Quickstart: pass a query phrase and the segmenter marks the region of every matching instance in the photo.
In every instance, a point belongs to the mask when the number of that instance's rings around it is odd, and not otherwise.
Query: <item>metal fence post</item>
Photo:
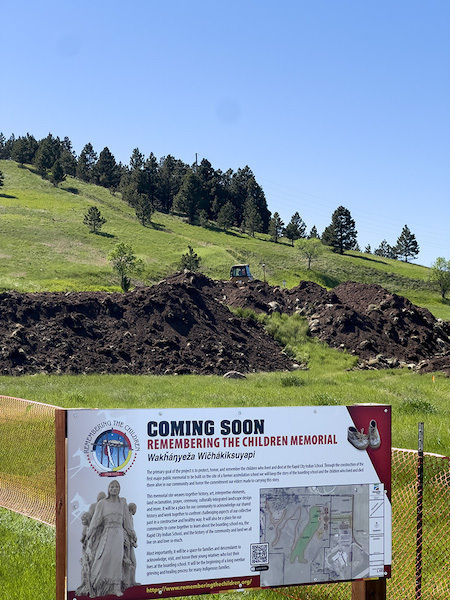
[[[416,574],[415,597],[416,600],[421,600],[422,594],[422,558],[423,536],[423,529],[422,525],[423,517],[423,472],[424,450],[424,422],[418,424],[418,454],[417,477],[417,522],[416,545]]]

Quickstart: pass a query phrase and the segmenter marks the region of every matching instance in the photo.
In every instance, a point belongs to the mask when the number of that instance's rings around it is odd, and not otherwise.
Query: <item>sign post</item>
[[[375,580],[368,580],[356,581],[352,583],[352,600],[386,600],[386,579],[377,579]]]
[[[67,512],[66,499],[67,484],[66,477],[66,466],[67,462],[66,449],[66,411],[62,409],[56,409],[55,414],[55,459],[56,481],[56,600],[65,600],[66,596],[66,585],[67,559],[66,555],[67,527],[66,516]]]
[[[353,581],[354,600],[362,600],[361,589],[382,589],[391,567],[391,407],[383,405],[345,406],[132,410],[67,410],[67,557],[67,600],[123,595],[124,600],[139,600],[257,588]]]

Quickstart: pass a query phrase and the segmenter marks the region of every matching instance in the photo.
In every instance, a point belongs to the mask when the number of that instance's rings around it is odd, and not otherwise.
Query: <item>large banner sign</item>
[[[382,405],[300,407],[133,410],[67,410],[68,463],[67,468],[67,587],[69,600],[121,595],[126,600],[200,594],[227,590],[307,584],[390,576],[391,559],[391,420],[390,407]]]

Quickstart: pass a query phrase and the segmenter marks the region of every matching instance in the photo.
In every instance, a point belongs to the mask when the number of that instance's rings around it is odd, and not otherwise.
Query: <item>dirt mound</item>
[[[223,374],[229,371],[249,372],[287,370],[295,367],[279,345],[255,321],[235,317],[226,306],[250,308],[260,312],[300,313],[308,318],[310,334],[336,348],[344,349],[359,356],[361,368],[395,367],[407,364],[423,372],[438,370],[450,373],[450,324],[435,319],[429,311],[415,306],[406,299],[388,292],[380,286],[347,282],[330,291],[314,283],[302,281],[297,287],[288,290],[257,281],[244,285],[228,282],[215,282],[203,275],[179,272],[150,288],[141,288],[125,294],[100,292],[19,294],[14,292],[0,294],[0,375],[42,373]]]
[[[421,361],[417,366],[416,370],[420,373],[431,373],[441,371],[450,377],[450,352],[445,353],[445,354]]]
[[[182,374],[186,373],[223,374],[232,369],[243,372],[283,370],[291,369],[293,365],[277,343],[257,323],[236,318],[225,305],[213,297],[221,292],[214,283],[206,277],[189,275],[177,275],[150,288],[142,288],[125,294],[96,292],[19,294],[14,292],[0,294],[0,373],[6,375],[42,373],[81,373]]]
[[[281,312],[287,312],[286,305],[285,296],[280,288],[268,286],[269,284],[258,281],[254,281],[244,284],[239,284],[231,282],[222,282],[222,301],[233,308],[248,308],[257,312],[271,312],[271,307],[268,303],[278,302]]]
[[[244,285],[226,281],[222,285],[223,299],[225,303],[234,308],[240,307],[252,309],[256,312],[269,312],[277,311],[292,314],[297,311],[306,313],[318,305],[337,301],[336,296],[319,285],[313,282],[301,281],[299,285],[289,290],[284,288],[272,287],[268,284],[258,281],[254,281]]]
[[[289,290],[273,288],[257,281],[247,286],[228,283],[223,286],[225,301],[233,307],[241,306],[267,312],[277,310],[291,314],[296,312],[307,316],[311,335],[320,339],[332,347],[346,350],[358,356],[360,368],[387,368],[407,365],[416,368],[422,372],[432,371],[435,365],[445,372],[450,372],[450,324],[438,320],[426,309],[415,306],[405,298],[389,292],[378,285],[346,282],[329,291],[315,283],[303,281],[298,286]]]
[[[380,286],[348,282],[333,289],[340,303],[319,308],[311,318],[310,329],[322,340],[335,347],[345,347],[366,361],[365,366],[377,366],[377,361],[383,366],[397,366],[401,363],[411,364],[433,357],[450,348],[450,340],[446,331],[427,309],[417,307],[405,298],[389,293]]]

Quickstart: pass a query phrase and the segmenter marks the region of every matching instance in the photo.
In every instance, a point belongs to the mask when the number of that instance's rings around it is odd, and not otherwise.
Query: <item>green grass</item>
[[[428,281],[429,269],[421,266],[354,252],[341,256],[324,247],[322,256],[313,263],[309,272],[297,249],[284,240],[272,244],[266,235],[256,235],[254,239],[236,230],[224,232],[212,226],[208,229],[189,225],[178,217],[155,212],[151,226],[145,228],[139,224],[132,209],[122,201],[120,194],[111,194],[107,189],[85,183],[70,177],[57,188],[34,173],[31,168],[21,168],[13,161],[0,161],[0,170],[5,174],[5,184],[0,193],[0,230],[2,237],[0,252],[0,290],[34,291],[105,290],[116,291],[120,289],[107,259],[109,253],[118,242],[130,243],[143,262],[145,267],[138,283],[151,284],[177,270],[181,256],[190,244],[200,257],[203,273],[215,279],[227,279],[232,263],[248,262],[256,279],[263,279],[262,263],[266,264],[266,277],[272,285],[296,286],[301,279],[311,280],[329,288],[348,280],[379,284],[391,291],[405,296],[418,305],[427,307],[438,317],[450,320],[450,303],[441,302],[439,293]],[[83,223],[83,217],[91,205],[97,205],[107,222],[99,235],[91,234]]]
[[[50,600],[55,597],[55,532],[53,528],[33,520],[0,508],[0,599],[5,600]]]
[[[331,367],[332,363],[324,360],[321,366],[293,373],[270,373],[249,375],[246,380],[225,380],[217,376],[184,376],[170,377],[117,375],[55,376],[41,375],[16,378],[0,377],[0,394],[25,398],[69,408],[166,408],[248,406],[295,406],[329,404],[379,403],[392,405],[393,435],[393,446],[413,449],[417,447],[417,423],[422,420],[425,424],[425,451],[448,455],[450,450],[450,433],[449,429],[450,409],[448,402],[450,394],[450,378],[436,374],[434,382],[431,375],[419,375],[406,370],[394,371],[349,371]],[[342,360],[339,356],[334,359],[336,366]],[[323,356],[327,356],[327,349],[323,348]]]

